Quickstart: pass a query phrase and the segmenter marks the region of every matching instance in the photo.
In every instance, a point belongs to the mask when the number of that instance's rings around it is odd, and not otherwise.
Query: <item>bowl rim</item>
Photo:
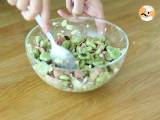
[[[125,39],[126,45],[126,46],[127,47],[123,48],[123,52],[122,52],[121,56],[120,56],[116,59],[111,62],[107,63],[108,64],[101,66],[92,68],[90,69],[100,68],[104,68],[111,65],[116,63],[126,55],[128,51],[129,47],[129,42],[127,34],[124,32],[124,30],[115,24],[107,20],[100,18],[93,17],[87,16],[76,16],[76,18],[81,19],[95,20],[98,21],[103,22],[110,25],[114,27],[123,34],[123,39]],[[36,26],[32,28],[26,36],[25,39],[25,48],[27,52],[27,44],[29,40],[30,35],[37,29],[41,27],[38,25],[36,25]],[[49,20],[51,21],[51,23],[58,20],[65,20],[71,17],[75,17],[73,16],[68,16],[70,17],[62,18],[57,18]],[[59,69],[66,71],[68,71],[69,69],[59,68],[59,67],[54,66],[54,68]],[[74,71],[79,69],[70,69],[70,70],[70,71]]]

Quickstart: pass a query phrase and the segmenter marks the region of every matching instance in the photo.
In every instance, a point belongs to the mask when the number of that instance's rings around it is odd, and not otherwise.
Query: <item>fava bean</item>
[[[49,48],[49,44],[47,40],[42,41],[40,43],[40,47],[42,47],[46,49],[47,48]]]
[[[70,48],[70,41],[64,41],[62,44],[62,46],[68,49]]]
[[[76,50],[80,55],[82,53],[81,48],[80,46],[77,46]]]
[[[59,78],[61,80],[67,81],[71,79],[70,78],[68,75],[60,75]]]
[[[88,41],[87,39],[86,44],[88,47],[92,47],[92,48],[96,49],[96,45],[91,41]]]
[[[121,54],[121,52],[119,48],[115,48],[110,46],[107,46],[106,48],[109,55],[112,59],[117,59]]]
[[[76,36],[72,36],[71,40],[73,44],[74,42],[76,45],[80,45],[80,43],[84,42],[85,39],[81,36],[82,37]]]
[[[68,81],[63,81],[62,83],[64,88],[67,88],[69,86],[70,82]]]
[[[40,42],[44,40],[43,39],[41,36],[36,36],[35,39],[36,45],[40,45]]]
[[[40,52],[37,48],[33,48],[33,53],[35,58],[38,58],[40,54]]]
[[[102,51],[103,49],[104,51],[105,45],[102,45],[96,50],[96,54],[100,54]]]
[[[66,27],[67,25],[67,20],[63,20],[61,24],[63,26],[61,27]]]
[[[104,64],[104,62],[102,61],[94,61],[93,64],[95,66],[100,66]]]
[[[83,60],[89,60],[90,59],[90,55],[88,54],[78,54],[78,59]]]
[[[85,66],[85,61],[83,60],[81,60],[79,64],[79,67],[82,68]]]
[[[42,54],[41,52],[40,59],[41,60],[47,62],[51,60],[50,54],[47,52],[43,52]]]
[[[86,49],[88,52],[92,52],[93,48],[92,50],[92,47],[88,46],[90,47],[86,47]]]
[[[73,30],[73,26],[71,25],[67,25],[66,28],[68,30]]]

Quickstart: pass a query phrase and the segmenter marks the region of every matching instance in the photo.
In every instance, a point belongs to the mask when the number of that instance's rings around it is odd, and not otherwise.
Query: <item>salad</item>
[[[75,30],[73,25],[69,25],[66,20],[62,21],[61,26],[65,29],[72,31],[68,35],[61,33],[57,33],[56,35],[57,37],[56,42],[70,51],[74,56],[79,67],[78,69],[74,70],[69,70],[61,68],[57,65],[64,63],[60,60],[56,58],[53,62],[51,59],[50,55],[51,45],[48,39],[45,38],[41,36],[37,36],[33,37],[33,43],[32,47],[30,44],[30,51],[28,56],[33,59],[34,62],[33,67],[34,69],[43,80],[52,86],[65,91],[79,92],[88,91],[95,89],[101,86],[105,83],[119,71],[119,69],[115,66],[110,65],[110,63],[117,59],[121,56],[123,51],[119,48],[114,47],[109,44],[109,38],[106,37],[108,36],[102,35],[93,36],[89,35],[80,35],[77,33],[81,32],[77,29],[76,28]]]

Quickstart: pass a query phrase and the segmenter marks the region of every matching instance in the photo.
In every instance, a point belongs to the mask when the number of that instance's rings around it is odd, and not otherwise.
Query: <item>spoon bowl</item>
[[[53,36],[50,31],[47,32],[43,31],[46,36],[50,42],[51,44],[51,48],[50,55],[52,59],[52,61],[56,63],[58,67],[60,67],[66,69],[75,69],[79,66],[76,63],[76,61],[74,57],[68,50],[63,47],[58,45],[55,41]],[[39,26],[43,29],[43,21],[40,15],[37,15],[35,18],[35,19]]]

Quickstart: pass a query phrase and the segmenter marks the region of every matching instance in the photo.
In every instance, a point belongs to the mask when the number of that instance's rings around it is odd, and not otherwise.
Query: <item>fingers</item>
[[[45,32],[48,32],[50,28],[50,23],[49,25],[50,17],[50,0],[42,0],[44,1],[40,0],[30,0],[30,5],[28,10],[27,11],[23,11],[21,12],[23,17],[24,17],[24,19],[28,21],[33,20],[39,13],[42,17],[43,21],[43,28]]]
[[[66,11],[60,9],[56,12],[63,18],[66,18],[72,15]]]
[[[72,14],[75,15],[81,15],[83,12],[84,4],[85,0],[73,0],[74,4],[72,11]]]
[[[7,0],[7,1],[10,5],[15,6],[17,1],[18,0]]]
[[[73,14],[72,15],[76,16],[84,14],[83,13],[83,11],[85,0],[66,0],[66,7],[69,12]],[[60,13],[61,13],[61,12],[60,11]]]
[[[59,9],[57,12],[61,17],[69,21],[76,23],[81,23],[85,21],[81,19],[78,18],[80,17],[74,17],[71,15],[72,14],[67,11]],[[81,15],[85,16],[87,15],[83,14]]]
[[[72,13],[72,8],[73,8],[72,4],[72,0],[66,0],[66,7],[69,12]]]
[[[36,15],[41,13],[42,9],[42,0],[30,0],[30,11],[33,17],[37,16]]]
[[[28,10],[29,11],[22,11],[21,13],[23,17],[26,21],[30,21],[34,19],[34,15]]]
[[[23,11],[27,10],[27,6],[29,5],[29,0],[17,0],[16,7],[21,11]]]
[[[47,31],[49,28],[50,12],[50,0],[7,0],[10,5],[15,6],[21,11],[21,13],[25,20],[29,21],[32,20],[39,14],[42,16],[44,24],[44,27]]]
[[[103,5],[101,1],[100,0],[96,0],[92,1],[93,0],[89,0],[85,2],[84,13],[88,14],[90,16],[98,18],[104,19],[104,14]]]
[[[100,5],[98,12],[97,11],[98,15],[98,16],[96,17],[104,19],[105,18],[103,5],[101,1],[98,1],[99,7]]]
[[[42,1],[40,0],[30,0],[30,4],[29,2],[30,6],[29,5],[30,8],[26,11],[22,11],[22,16],[23,16],[25,20],[29,21],[34,19],[35,16],[41,13],[42,9]]]
[[[43,3],[41,15],[43,19],[44,24],[44,28],[46,32],[49,31],[50,27],[50,8],[51,10],[50,5],[50,0],[43,0]]]

